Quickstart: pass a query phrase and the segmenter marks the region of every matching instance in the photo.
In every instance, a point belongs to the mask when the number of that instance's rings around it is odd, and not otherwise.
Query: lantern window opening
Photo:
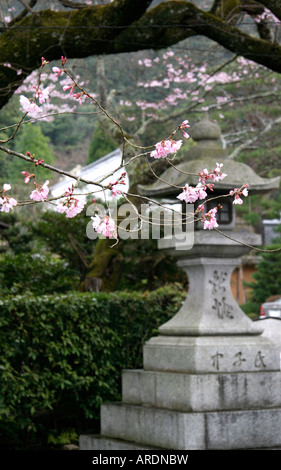
[[[231,223],[233,219],[233,210],[232,203],[228,201],[219,199],[221,200],[214,200],[206,201],[206,212],[208,212],[212,209],[216,207],[217,207],[216,220],[217,218],[218,223],[222,225],[227,225]]]

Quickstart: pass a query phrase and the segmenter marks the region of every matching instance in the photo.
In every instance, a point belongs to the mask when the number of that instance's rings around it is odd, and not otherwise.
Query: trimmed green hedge
[[[27,293],[35,295],[45,295],[54,293],[62,293],[67,292],[75,288],[79,283],[79,273],[69,266],[69,263],[59,258],[56,258],[49,255],[37,255],[30,253],[20,253],[16,254],[6,254],[0,257],[0,290],[1,296],[6,295],[19,295],[23,293]]]
[[[7,297],[0,301],[0,433],[2,440],[12,442],[14,438],[20,440],[25,447],[34,439],[46,439],[51,430],[74,428],[79,431],[99,419],[99,408],[102,401],[114,401],[120,399],[120,386],[121,370],[125,368],[142,368],[142,344],[156,333],[158,327],[176,313],[186,295],[180,286],[173,285],[145,294],[136,292],[94,293],[80,293],[74,292],[37,297],[32,295]]]

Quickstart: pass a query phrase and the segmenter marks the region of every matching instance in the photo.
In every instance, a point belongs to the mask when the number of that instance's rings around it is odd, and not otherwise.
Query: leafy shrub
[[[176,285],[166,287],[150,293],[125,292],[105,293],[84,293],[70,292],[66,294],[60,294],[40,296],[28,295],[9,297],[0,300],[0,429],[3,445],[8,442],[16,448],[15,440],[25,448],[30,447],[33,441],[42,446],[48,441],[48,435],[56,435],[61,430],[73,428],[78,432],[84,429],[92,428],[99,420],[99,409],[101,402],[119,400],[121,371],[125,368],[142,368],[142,347],[144,342],[155,333],[158,326],[168,320],[179,308],[185,296],[183,289]]]
[[[54,292],[65,292],[79,285],[79,273],[72,268],[67,261],[48,255],[25,253],[19,253],[17,254],[9,254],[0,256],[0,291],[2,295],[14,294],[21,294],[28,291],[34,293],[35,295],[50,294]]]
[[[257,319],[259,316],[259,305],[255,304],[257,303],[251,302],[249,301],[242,305],[240,305],[240,307],[244,313],[250,317],[252,319]]]
[[[273,250],[261,254],[259,257],[259,261],[257,266],[257,270],[252,276],[255,282],[249,283],[244,284],[252,289],[251,301],[259,307],[269,296],[281,294],[281,258],[280,243],[268,246],[264,246],[266,250]]]

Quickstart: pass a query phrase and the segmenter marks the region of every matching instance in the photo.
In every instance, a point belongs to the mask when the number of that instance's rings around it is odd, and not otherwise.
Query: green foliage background
[[[120,390],[121,370],[125,368],[142,368],[142,344],[156,332],[157,327],[169,319],[177,311],[185,297],[182,287],[178,285],[165,287],[149,293],[130,292],[102,293],[80,293],[74,292],[41,296],[25,295],[3,298],[0,302],[0,431],[2,447],[12,449],[47,448],[49,437],[73,428],[78,432],[87,429],[97,429],[100,403],[104,401],[120,400]]]
[[[257,305],[258,308],[268,297],[281,294],[281,255],[280,246],[281,238],[279,238],[279,243],[277,238],[276,240],[276,244],[264,247],[269,251],[259,256],[259,260],[257,268],[257,272],[252,275],[254,282],[246,284],[252,288],[252,302]],[[280,250],[278,251],[270,251],[271,250]]]
[[[93,268],[98,243],[87,238],[86,231],[87,219],[84,211],[72,220],[52,211],[47,211],[30,220],[14,213],[3,214],[3,219],[10,227],[3,231],[0,255],[0,448],[25,449],[58,447],[88,430],[92,432],[98,429],[101,401],[119,400],[121,369],[142,367],[142,348],[144,341],[156,333],[156,329],[176,312],[185,296],[181,273],[176,267],[175,260],[165,257],[157,248],[154,240],[131,240],[119,245],[113,256],[113,264],[118,271],[117,282],[112,282],[111,265],[107,265],[104,288],[106,292],[80,292],[84,280]],[[103,240],[105,247],[102,258],[111,250],[109,240]]]
[[[88,151],[88,155],[86,163],[87,165],[101,158],[111,152],[115,150],[117,146],[116,142],[107,135],[105,137],[105,133],[101,126],[97,125],[93,133],[91,142],[90,143]]]

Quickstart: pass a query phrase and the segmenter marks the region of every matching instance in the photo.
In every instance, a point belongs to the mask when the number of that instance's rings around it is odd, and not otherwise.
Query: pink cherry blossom
[[[78,100],[80,105],[84,102],[82,101],[86,98],[86,94],[85,96],[84,92],[79,92],[81,93],[75,93],[74,92],[73,97]]]
[[[195,213],[196,214],[201,211],[204,212],[204,203],[203,203],[199,205],[198,206],[196,210]]]
[[[192,187],[187,184],[186,185],[183,189],[183,192],[177,196],[177,198],[187,203],[191,203],[195,202],[198,198],[198,193],[196,190],[196,188]]]
[[[112,192],[112,196],[114,197],[118,194],[119,195],[123,194],[122,193],[120,189],[116,188],[117,185],[126,185],[126,183],[125,179],[127,175],[126,171],[125,173],[124,171],[117,180],[117,181],[112,182],[112,181],[109,182],[108,187]]]
[[[210,175],[207,169],[206,168],[200,172],[199,175],[199,182],[200,182],[205,185],[206,184],[206,180],[210,178]]]
[[[154,158],[165,158],[168,154],[172,153],[176,153],[178,151],[182,144],[182,140],[176,141],[169,139],[168,140],[162,141],[157,143],[153,152],[151,152],[150,156]]]
[[[43,57],[41,57],[41,61],[43,66],[48,64],[50,62],[47,60]]]
[[[40,104],[42,104],[46,102],[49,98],[49,87],[48,87],[44,89],[39,89],[37,90],[35,95],[36,99],[38,99]],[[38,109],[40,109],[39,107]]]
[[[249,185],[245,185],[245,186],[242,190],[243,197],[244,195],[245,197],[248,196],[248,188],[247,190],[248,186]]]
[[[97,214],[93,217],[91,217],[93,221],[92,225],[96,232],[101,234],[109,238],[115,237],[113,238],[117,239],[117,229],[114,220],[107,215],[103,218],[101,219]]]
[[[243,204],[243,200],[241,199],[241,195],[245,196],[244,197],[248,196],[248,189],[249,185],[248,184],[244,184],[241,188],[235,188],[235,189],[230,191],[229,194],[232,196],[234,196],[233,204],[239,204],[239,205]]]
[[[227,176],[226,174],[221,172],[221,168],[223,165],[223,163],[216,163],[216,168],[210,172],[206,169],[206,168],[199,173],[199,183],[200,181],[203,185],[207,185],[209,189],[213,189],[211,187],[212,185],[206,183],[207,180],[210,179],[217,182],[217,181],[221,180]]]
[[[217,211],[217,210],[216,206],[215,208],[211,209],[208,213],[204,214],[203,218],[204,222],[204,226],[203,227],[204,229],[208,229],[210,230],[216,227],[218,227],[218,224],[215,215]]]
[[[38,162],[35,162],[35,166],[37,166],[43,163],[44,161],[45,160],[40,158],[36,161]]]
[[[7,183],[4,183],[3,186],[3,191],[5,192],[11,189],[11,185]]]
[[[183,135],[185,138],[189,138],[189,134],[188,134],[184,131],[182,131]]]
[[[66,214],[66,218],[72,218],[82,211],[85,205],[86,204],[82,201],[76,198],[72,197],[70,197],[56,206],[56,208],[60,213],[64,213]]]
[[[13,198],[9,198],[5,196],[6,197],[2,198],[0,196],[0,205],[2,205],[0,209],[1,212],[8,212],[13,209],[13,207],[17,205],[17,201]]]
[[[24,182],[27,184],[30,180],[30,179],[36,175],[29,173],[25,171],[20,172],[23,174],[25,178],[24,177]]]
[[[111,192],[112,190],[112,197],[115,197],[116,195],[120,195],[122,194],[120,190],[116,188],[112,187]]]
[[[213,180],[214,181],[218,181],[223,179],[227,176],[226,174],[221,172],[221,168],[223,165],[223,163],[216,163],[217,167],[211,172],[211,177]]]
[[[37,103],[32,102],[27,98],[23,95],[21,95],[20,98],[20,103],[24,111],[28,113],[31,117],[38,117],[38,116],[41,112],[40,108],[35,104]]]
[[[189,138],[189,134],[183,130],[189,127],[191,126],[187,123],[189,122],[188,120],[184,120],[180,126],[180,130],[182,130],[183,135],[185,138]]]
[[[63,87],[63,91],[66,91],[70,89],[70,94],[73,94],[73,90],[74,86],[73,84],[68,84],[70,85],[64,85]]]
[[[56,67],[52,67],[52,71],[56,74],[57,77],[62,74],[64,73],[64,71],[58,67],[54,66]]]
[[[199,199],[201,200],[207,197],[207,194],[205,190],[205,186],[204,186],[200,183],[199,182],[195,189],[197,193]]]
[[[48,186],[49,182],[48,179],[40,188],[36,183],[36,189],[32,191],[31,195],[30,193],[30,198],[35,201],[39,201],[43,202],[48,196],[49,190]]]
[[[179,195],[176,197],[179,199],[186,202],[187,203],[192,203],[196,201],[198,199],[203,199],[207,197],[207,194],[205,190],[205,186],[204,186],[200,183],[195,187],[189,186],[188,184],[183,188],[183,192]]]
[[[3,212],[9,212],[10,209],[11,211],[16,204],[17,206],[17,202],[14,198],[10,198],[4,195],[2,196],[4,197],[0,197],[0,203],[1,207],[0,211]],[[3,185],[3,189],[0,193],[4,193],[10,190],[11,189],[11,185],[8,183],[4,183]]]
[[[235,194],[235,195],[234,199],[233,204],[239,204],[239,205],[243,204],[243,201],[238,194]]]

